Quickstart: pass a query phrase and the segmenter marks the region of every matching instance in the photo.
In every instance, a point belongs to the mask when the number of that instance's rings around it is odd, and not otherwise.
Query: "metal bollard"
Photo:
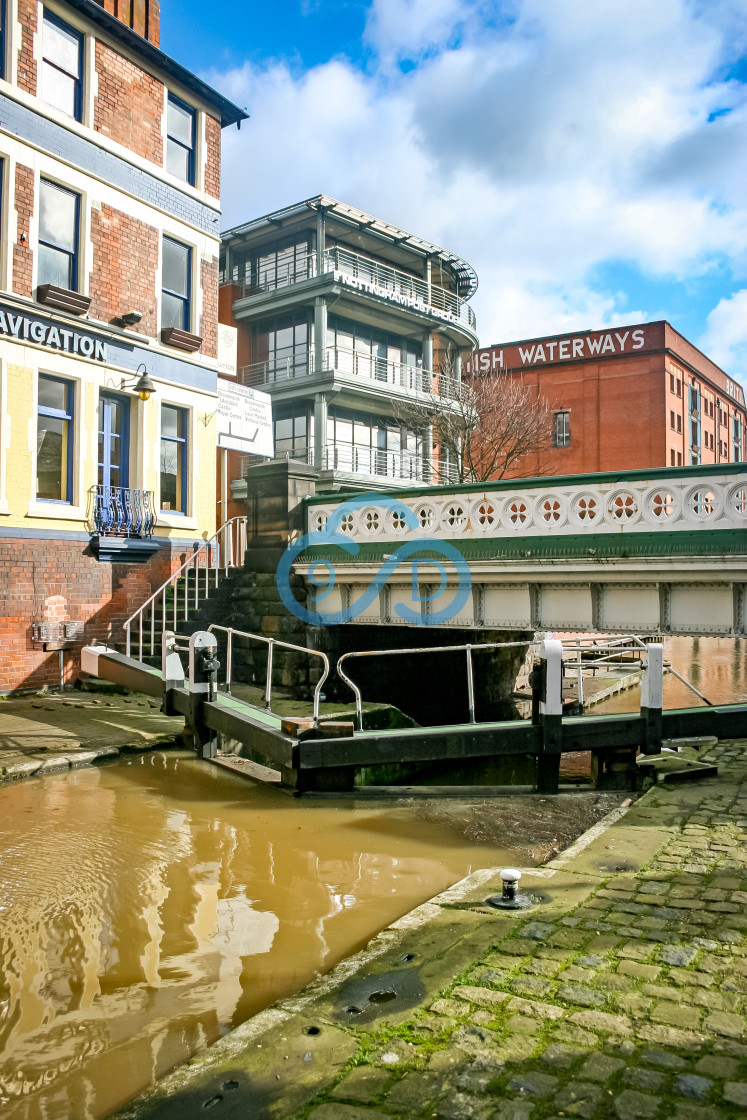
[[[521,871],[515,868],[505,868],[499,873],[502,881],[502,894],[489,897],[486,901],[493,908],[510,910],[525,909],[532,907],[532,899],[518,890],[518,884],[521,878]]]

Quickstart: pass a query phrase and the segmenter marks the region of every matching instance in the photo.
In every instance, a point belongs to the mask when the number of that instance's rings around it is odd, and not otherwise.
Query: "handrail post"
[[[126,656],[129,657],[130,655],[130,640],[131,642],[130,633],[130,624],[128,620],[124,625],[126,636]]]
[[[226,665],[226,686],[227,694],[231,695],[232,654],[232,644],[233,630],[229,628],[227,632]]]
[[[475,723],[475,702],[472,655],[472,646],[468,644],[466,647],[467,673],[468,697],[469,712],[470,718],[470,723]]]
[[[266,710],[271,711],[271,705],[272,675],[273,661],[274,639],[269,639],[268,644],[267,671],[266,679],[265,702],[265,706]]]

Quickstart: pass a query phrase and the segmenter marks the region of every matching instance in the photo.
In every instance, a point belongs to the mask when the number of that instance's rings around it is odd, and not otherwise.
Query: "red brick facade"
[[[160,0],[95,0],[109,13],[119,19],[138,34],[147,39],[157,47],[160,43]]]
[[[15,203],[17,218],[16,243],[13,247],[13,291],[18,295],[31,298],[32,293],[33,263],[33,254],[30,242],[30,229],[31,219],[34,209],[34,170],[17,163],[15,179]]]
[[[208,357],[217,358],[218,318],[218,259],[214,258],[210,261],[202,260],[200,280],[203,296],[203,302],[200,331],[203,341],[201,348],[201,353]]]
[[[37,91],[37,65],[33,54],[34,36],[37,30],[37,18],[38,8],[36,0],[18,0],[18,20],[22,27],[22,34],[21,47],[18,59],[18,86],[30,94],[35,95]]]
[[[159,234],[157,230],[104,204],[100,210],[92,210],[91,237],[93,248],[93,271],[90,288],[92,296],[90,315],[107,323],[126,311],[136,309],[142,311],[143,317],[138,326],[139,333],[155,337],[157,325],[157,306],[154,297],[159,254]]]
[[[116,644],[124,641],[122,624],[187,558],[188,546],[164,547],[145,565],[99,563],[92,555],[87,541],[37,540],[24,537],[19,539],[0,538],[0,644],[4,652],[0,662],[0,694],[13,690],[36,689],[60,684],[58,652],[46,652],[32,638],[32,624],[46,621],[75,621],[84,623],[84,637],[65,653],[66,680],[71,681],[77,676],[81,647],[95,638]]]
[[[221,123],[206,113],[205,119],[206,139],[206,153],[207,157],[204,188],[206,193],[218,200],[220,196],[220,171],[221,149]]]
[[[98,79],[98,92],[94,105],[94,128],[134,153],[158,165],[163,165],[163,138],[161,128],[164,106],[164,85],[135,64],[100,41],[96,41],[96,68]]]
[[[689,389],[692,384],[700,394],[701,408],[698,420],[698,461],[703,464],[734,462],[733,417],[741,419],[742,443],[739,458],[745,460],[745,412],[743,391],[716,365],[665,321],[500,344],[479,350],[465,366],[465,376],[517,377],[543,397],[554,411],[568,414],[569,442],[544,454],[541,461],[535,456],[525,458],[508,473],[514,477],[543,473],[569,474],[691,465],[692,436]]]

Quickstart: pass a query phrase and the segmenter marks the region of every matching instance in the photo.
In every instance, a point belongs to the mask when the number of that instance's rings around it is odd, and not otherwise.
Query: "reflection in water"
[[[665,657],[680,674],[690,681],[713,704],[736,703],[747,698],[747,639],[667,637],[665,644]],[[687,687],[670,674],[664,676],[664,708],[702,707],[702,702]],[[639,710],[640,704],[640,686],[618,694],[588,709],[590,715]]]
[[[497,849],[469,845],[448,829],[394,809],[370,807],[354,818],[351,804],[299,803],[276,790],[260,787],[180,753],[157,752],[104,767],[56,775],[0,789],[0,1101],[3,1117],[27,1120],[84,1120],[105,1115],[127,1098],[276,999],[294,991],[364,944],[374,932],[467,873],[471,864],[489,865],[502,859]]]

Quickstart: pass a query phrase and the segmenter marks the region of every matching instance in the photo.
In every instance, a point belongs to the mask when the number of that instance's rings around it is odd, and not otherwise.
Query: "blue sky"
[[[741,381],[747,376],[747,13],[744,0],[418,0],[288,0],[210,5],[162,0],[163,49],[210,80],[252,114],[240,132],[224,132],[223,221],[226,227],[320,192],[340,198],[462,254],[475,267],[481,282],[474,302],[482,344],[664,317]]]

